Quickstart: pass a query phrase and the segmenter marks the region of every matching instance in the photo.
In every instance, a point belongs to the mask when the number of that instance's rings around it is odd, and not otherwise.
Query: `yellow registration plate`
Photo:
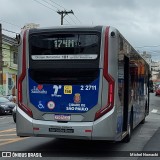
[[[65,85],[64,88],[64,94],[72,94],[72,86],[70,85]]]

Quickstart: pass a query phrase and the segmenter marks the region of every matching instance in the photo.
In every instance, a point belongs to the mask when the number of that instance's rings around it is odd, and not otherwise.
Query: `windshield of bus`
[[[80,59],[81,60],[85,59],[90,60],[97,59],[100,49],[100,40],[99,36],[95,33],[96,34],[79,34],[75,33],[71,34],[62,34],[64,33],[59,34],[47,33],[49,34],[44,34],[40,33],[42,34],[35,34],[31,35],[29,40],[31,60],[64,60],[62,59],[69,60],[76,60]]]

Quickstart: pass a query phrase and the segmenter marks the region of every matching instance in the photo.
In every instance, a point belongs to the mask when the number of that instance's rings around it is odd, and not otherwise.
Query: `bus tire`
[[[131,112],[130,118],[130,122],[128,126],[128,133],[124,139],[123,142],[127,143],[130,142],[132,134],[133,128],[133,112]]]
[[[144,124],[145,122],[145,116],[144,118],[141,122],[141,124]]]
[[[141,124],[144,124],[145,122],[145,118],[147,114],[147,103],[146,101],[145,108],[145,114],[144,118],[141,122]]]
[[[5,114],[5,110],[2,108],[0,108],[0,115],[4,115]]]

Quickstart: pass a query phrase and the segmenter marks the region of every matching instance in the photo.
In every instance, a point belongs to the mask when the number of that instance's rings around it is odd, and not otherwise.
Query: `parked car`
[[[16,114],[17,106],[15,106],[12,111],[13,119],[13,120],[16,124]]]
[[[160,85],[159,87],[157,87],[156,91],[155,89],[155,94],[156,96],[160,95]]]
[[[160,95],[160,84],[157,84],[155,87],[155,96],[156,96]]]
[[[8,100],[13,102],[16,103],[16,98],[17,100],[16,96],[10,95],[4,95],[6,96],[2,96],[4,97],[8,99]]]
[[[9,99],[7,100],[12,101],[13,97],[12,95],[6,95],[2,97]]]
[[[0,97],[0,115],[7,114],[11,114],[13,109],[16,105],[15,103],[10,101],[6,98],[4,97]]]

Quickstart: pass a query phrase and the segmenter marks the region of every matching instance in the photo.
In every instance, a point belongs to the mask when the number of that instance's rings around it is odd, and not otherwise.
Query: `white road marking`
[[[157,113],[159,111],[156,109],[154,109],[150,112],[153,113]]]

